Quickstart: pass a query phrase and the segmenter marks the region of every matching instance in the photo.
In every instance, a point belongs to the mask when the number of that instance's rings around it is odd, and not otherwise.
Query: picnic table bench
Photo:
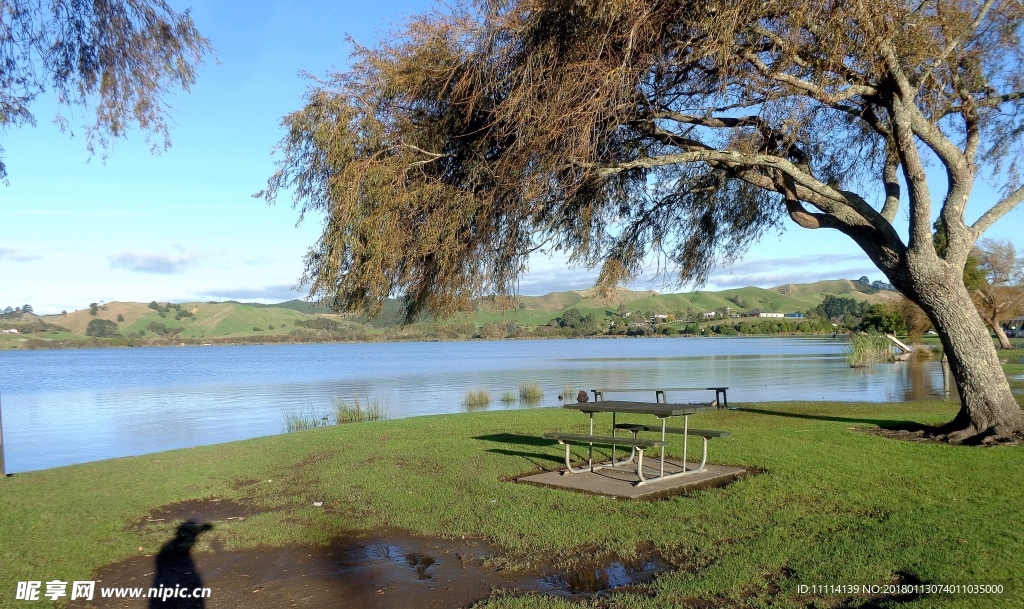
[[[617,467],[627,462],[615,462],[613,455],[612,464],[593,466],[593,448],[594,444],[607,446],[624,445],[630,446],[638,453],[636,469],[638,475],[642,478],[643,459],[644,449],[658,447],[664,447],[665,441],[638,439],[635,434],[630,442],[628,438],[618,437],[597,436],[584,434],[570,434],[553,432],[544,434],[543,438],[556,440],[565,446],[565,461],[568,472],[574,474],[583,473],[587,471],[594,471],[608,467]],[[582,468],[574,469],[571,464],[570,443],[589,444],[588,468]]]
[[[707,445],[710,438],[731,436],[730,432],[688,429],[688,416],[710,407],[702,405],[600,400],[587,403],[565,404],[563,408],[575,409],[590,415],[590,434],[565,434],[556,432],[543,435],[548,439],[555,439],[566,446],[566,473],[576,474],[587,472],[587,468],[572,469],[569,444],[573,442],[589,444],[589,471],[606,469],[635,472],[640,480],[634,484],[638,486],[654,481],[704,472],[707,459]],[[683,435],[682,472],[665,474],[665,438],[668,433]],[[701,437],[703,442],[702,458],[699,467],[687,470],[687,440],[690,435]],[[644,449],[660,448],[660,468],[657,476],[645,477],[643,461]],[[595,412],[612,413],[612,436],[594,436],[593,417]],[[652,415],[662,420],[660,425],[650,425],[630,423],[617,424],[616,417],[620,413]],[[612,447],[611,461],[607,464],[593,465],[593,448],[594,444]],[[673,416],[683,416],[684,427],[666,427],[666,419]],[[616,446],[630,447],[630,457],[616,461]],[[661,440],[646,440],[638,437],[639,432],[655,432],[661,431]],[[614,435],[618,429],[627,430],[632,434],[632,438]],[[636,466],[627,468],[622,467],[631,463],[636,459]]]
[[[680,392],[711,391],[715,391],[715,398],[709,405],[705,406],[706,409],[717,408],[721,409],[728,408],[727,397],[727,386],[717,386],[715,387],[686,387],[664,388],[647,388],[595,389],[591,390],[594,395],[594,400],[599,401],[603,400],[606,393],[626,393],[655,392],[655,399],[656,403],[667,403],[667,392]]]

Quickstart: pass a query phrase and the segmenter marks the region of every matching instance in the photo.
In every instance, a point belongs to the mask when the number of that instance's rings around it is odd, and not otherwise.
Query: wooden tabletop
[[[679,416],[695,414],[698,410],[693,404],[678,404],[607,400],[593,402],[564,404],[562,408],[577,410],[585,413],[604,412],[647,414],[659,417]]]

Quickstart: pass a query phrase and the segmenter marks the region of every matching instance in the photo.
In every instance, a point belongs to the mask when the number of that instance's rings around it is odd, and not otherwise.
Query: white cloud
[[[7,260],[21,262],[25,262],[40,259],[41,256],[25,252],[22,250],[0,246],[0,260]]]
[[[236,300],[278,302],[300,298],[305,296],[306,292],[294,290],[292,285],[283,284],[253,288],[241,288],[210,291],[204,298],[210,300]]]
[[[135,272],[167,275],[180,274],[200,259],[196,256],[184,254],[167,254],[151,252],[122,252],[110,256],[109,261],[112,268],[127,270]]]

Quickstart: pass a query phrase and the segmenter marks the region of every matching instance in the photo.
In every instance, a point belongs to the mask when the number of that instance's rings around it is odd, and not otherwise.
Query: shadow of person
[[[188,521],[179,526],[174,538],[165,543],[156,557],[154,578],[151,587],[157,589],[159,597],[149,599],[149,609],[205,609],[205,601],[201,594],[203,583],[191,555],[191,550],[200,534],[213,528],[211,524]]]

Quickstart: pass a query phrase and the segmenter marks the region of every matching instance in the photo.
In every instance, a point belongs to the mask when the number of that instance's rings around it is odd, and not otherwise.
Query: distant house
[[[1003,328],[1008,337],[1024,337],[1024,316],[1019,316],[1002,322]]]
[[[662,321],[667,320],[668,316],[667,314],[656,314],[654,315],[653,316],[653,321],[657,322],[658,321]]]
[[[13,329],[6,329],[1,332],[5,333],[13,334],[17,334],[19,333],[17,329],[11,328]]]
[[[805,316],[804,315],[803,313],[795,312],[793,313],[788,313],[784,314],[785,319],[786,318],[794,318],[801,319]]]
[[[703,315],[702,313],[704,319],[709,319],[714,318],[717,316],[717,312],[713,311],[708,311],[710,312],[703,312]]]
[[[773,318],[783,318],[785,314],[771,311],[763,311],[759,309],[755,309],[750,311],[749,311],[742,314],[743,317]]]

